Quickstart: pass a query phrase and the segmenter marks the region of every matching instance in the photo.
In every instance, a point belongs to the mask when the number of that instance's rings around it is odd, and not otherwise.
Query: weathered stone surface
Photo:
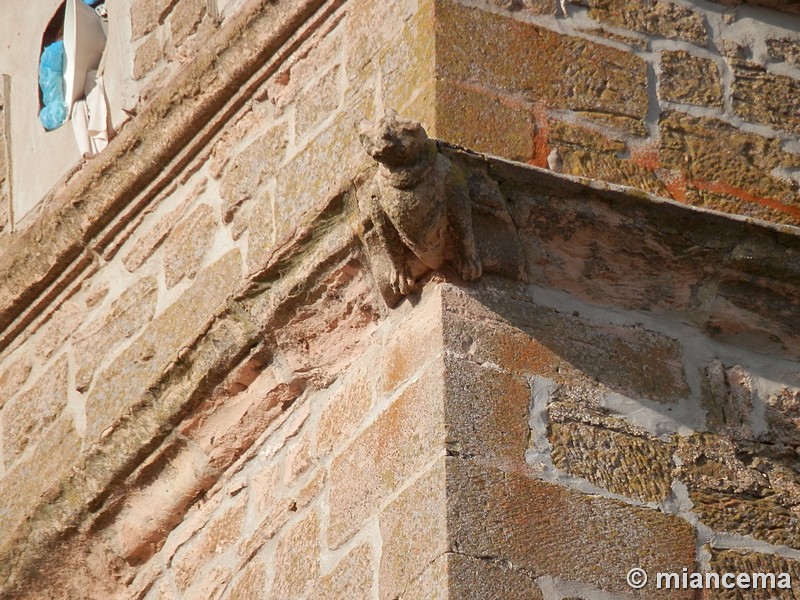
[[[342,94],[343,73],[338,65],[333,67],[303,92],[296,102],[295,127],[297,136],[302,137],[317,124],[332,115],[339,105]]]
[[[214,481],[214,471],[209,468],[207,456],[195,446],[182,443],[177,443],[162,450],[159,455],[151,458],[145,470],[146,476],[141,478],[138,485],[130,489],[111,529],[116,533],[116,550],[131,564],[142,564],[154,554],[168,533],[179,524],[200,493],[207,489]]]
[[[800,446],[800,389],[784,387],[777,393],[770,394],[765,400],[766,410],[766,417],[769,427],[769,439],[774,440],[782,444],[795,447]]]
[[[549,437],[552,447],[552,459],[555,466],[573,475],[584,478],[593,484],[619,495],[643,502],[661,502],[669,496],[672,479],[670,450],[667,444],[654,440],[572,422],[551,424]]]
[[[261,600],[265,599],[266,568],[264,564],[257,560],[251,560],[232,586],[227,600]]]
[[[707,40],[705,24],[701,14],[679,4],[662,0],[651,2],[640,2],[636,0],[588,0],[590,17],[613,26],[661,36],[672,39],[678,38],[705,47]]]
[[[205,13],[207,4],[202,0],[179,0],[175,5],[170,19],[171,35],[171,41],[175,46],[179,46],[188,36],[195,32]]]
[[[711,210],[753,218],[772,223],[781,223],[800,227],[800,214],[785,212],[780,205],[764,205],[729,194],[710,191],[689,185],[686,190],[686,203],[695,206]]]
[[[530,388],[525,379],[488,368],[484,368],[456,357],[446,356],[444,360],[446,382],[445,391],[445,415],[447,435],[447,448],[450,455],[493,459],[494,464],[504,464],[510,468],[522,466],[529,435],[528,419],[529,415]]]
[[[253,198],[266,205],[271,210],[271,206],[262,189],[270,177],[276,174],[278,166],[282,162],[287,142],[287,128],[285,124],[273,127],[237,155],[226,169],[221,182],[220,193],[225,203],[223,221],[229,222],[238,206],[248,199]],[[270,238],[270,247],[274,242]],[[266,216],[274,218],[271,214]]]
[[[490,0],[491,4],[504,9],[514,12],[520,12],[534,14],[547,14],[551,15],[556,14],[558,5],[557,0]]]
[[[776,129],[800,135],[800,116],[797,109],[797,99],[800,94],[800,79],[768,72],[762,67],[756,64],[741,61],[733,67],[734,76],[732,92],[733,109],[736,114],[746,120],[774,127]]]
[[[753,394],[752,383],[748,372],[739,365],[727,367],[718,360],[713,360],[704,371],[705,378],[702,382],[702,391],[701,402],[707,413],[707,426],[711,431],[738,439],[754,440],[755,436],[752,429],[753,417]]]
[[[53,490],[60,479],[66,475],[69,467],[77,458],[81,449],[81,439],[75,430],[72,419],[65,415],[55,421],[41,441],[26,458],[7,471],[0,490],[0,539],[0,547],[4,552],[8,550],[5,546],[33,509],[43,498]]]
[[[447,458],[448,521],[451,548],[458,553],[477,557],[490,556],[533,574],[546,573],[558,579],[588,583],[611,592],[629,592],[624,575],[635,564],[650,572],[692,570],[694,563],[695,534],[692,527],[681,519],[652,510],[635,507],[607,499],[589,496],[558,486],[454,458]],[[652,585],[646,588],[647,598],[694,598],[694,591],[656,590]]]
[[[7,365],[0,373],[0,409],[2,409],[6,402],[17,392],[27,379],[32,369],[30,361],[26,356],[22,356],[13,360],[9,360]]]
[[[162,22],[174,5],[175,0],[137,0],[133,5],[131,9],[131,19],[133,38],[134,40],[152,31],[158,24]]]
[[[73,298],[60,305],[49,317],[39,332],[34,352],[37,358],[43,362],[53,355],[75,331],[79,330],[85,316],[85,309],[78,300]]]
[[[543,102],[549,107],[596,111],[642,120],[647,112],[646,67],[644,61],[631,54],[582,39],[562,35],[516,19],[465,6],[449,0],[436,3],[436,32],[437,76],[484,87],[490,87],[520,96],[529,102]],[[548,60],[542,60],[543,49],[547,49]]]
[[[354,430],[362,420],[372,405],[372,396],[371,385],[366,373],[360,372],[356,376],[345,382],[329,400],[321,415],[317,431],[316,447],[320,456],[325,456],[332,453]]]
[[[800,66],[800,42],[789,38],[779,38],[777,39],[768,39],[766,42],[770,60],[777,62],[787,62],[792,63],[796,66]]]
[[[352,550],[335,566],[331,572],[321,577],[315,585],[309,597],[318,600],[324,600],[336,598],[359,600],[368,600],[373,598],[374,574],[373,558],[374,550],[369,544],[364,543],[357,546]]]
[[[271,589],[271,595],[276,598],[291,600],[300,597],[310,585],[318,579],[320,571],[320,525],[317,513],[312,511],[309,515],[289,528],[279,539],[275,550],[273,562],[276,567]]]
[[[442,323],[438,305],[438,294],[429,296],[415,311],[414,316],[395,328],[382,351],[381,376],[379,380],[379,391],[386,395],[390,394],[404,383],[427,363],[443,351],[441,333]]]
[[[425,370],[421,376],[404,390],[385,412],[378,416],[375,422],[333,460],[330,470],[329,504],[330,508],[329,545],[333,548],[338,547],[357,531],[364,519],[378,508],[384,499],[424,466],[444,448],[443,381],[442,365],[434,363]]]
[[[558,150],[563,162],[562,173],[623,184],[663,196],[669,196],[669,190],[654,170],[630,160],[620,159],[619,155],[629,151],[625,143],[604,136],[587,128],[558,121],[551,121],[548,136],[548,143],[550,147]]]
[[[196,579],[197,574],[201,572],[206,564],[220,554],[224,552],[236,542],[243,528],[243,520],[247,509],[246,498],[240,498],[240,503],[218,513],[201,530],[197,538],[191,544],[187,544],[184,550],[180,551],[173,560],[176,584],[180,590],[185,591]]]
[[[81,391],[87,389],[97,367],[115,346],[133,335],[152,319],[155,311],[158,293],[158,283],[155,277],[145,277],[135,283],[121,294],[111,305],[107,313],[90,324],[74,336],[75,359],[77,364],[77,371],[75,377],[75,388]]]
[[[160,246],[179,221],[184,216],[196,194],[194,190],[179,206],[162,218],[152,227],[138,237],[132,239],[132,246],[123,257],[123,263],[129,272],[133,272],[146,262]],[[197,193],[205,187],[198,185]]]
[[[661,53],[661,73],[658,92],[661,99],[669,101],[703,106],[722,107],[722,92],[721,77],[718,65],[713,60],[695,56],[683,50],[665,51]]]
[[[775,574],[775,580],[759,578],[756,589],[756,580],[751,580],[751,589],[725,589],[721,586],[716,590],[709,590],[707,597],[711,600],[737,600],[741,599],[764,600],[771,600],[775,598],[790,600],[795,600],[800,597],[797,590],[797,581],[800,581],[800,562],[778,556],[740,550],[719,550],[711,549],[710,571],[720,574],[727,573],[738,574],[742,573],[751,574]],[[791,582],[790,590],[784,587],[786,581],[778,578],[781,573],[787,573]],[[784,585],[778,586],[782,580]]]
[[[423,0],[416,2],[395,2],[399,7],[392,10],[400,18],[402,10],[413,10],[414,14],[396,22],[400,31],[392,40],[381,48],[377,56],[383,100],[385,107],[392,107],[405,116],[416,120],[433,129],[427,131],[432,135],[440,136],[435,130],[436,112],[433,96],[434,87],[435,51],[434,15],[436,8],[436,0]],[[369,22],[367,33],[368,37],[375,37],[374,26]],[[384,4],[378,2],[372,4]]]
[[[45,431],[60,415],[67,402],[67,357],[62,357],[34,383],[30,389],[6,404],[2,413],[3,435],[3,460],[8,469],[22,454],[29,445],[37,443],[44,437],[48,437],[54,433]]]
[[[417,579],[408,586],[402,600],[448,600],[451,598],[449,588],[448,560],[451,554],[444,554],[435,559]]]
[[[241,275],[241,260],[238,250],[232,250],[199,274],[193,284],[179,299],[156,318],[144,331],[100,376],[86,402],[87,424],[87,438],[94,440],[145,392],[171,362],[177,359],[179,350],[188,345],[205,327],[207,321],[239,283]]]
[[[207,204],[201,204],[184,219],[177,226],[167,239],[164,245],[164,255],[163,259],[166,284],[168,288],[173,287],[185,277],[191,278],[195,276],[211,244],[217,225],[212,207]]]
[[[283,166],[278,174],[274,205],[274,222],[267,225],[267,230],[275,230],[275,239],[279,241],[287,237],[297,228],[310,220],[312,208],[320,205],[329,199],[345,185],[350,182],[352,177],[365,166],[370,159],[359,142],[357,134],[359,122],[374,117],[374,95],[362,92],[358,97],[350,99],[336,115],[332,122],[287,163]],[[251,272],[263,266],[264,259],[268,257],[271,248],[251,243],[248,252],[248,267]],[[331,157],[335,157],[338,164],[347,168],[331,170]],[[251,223],[251,237],[257,224]]]
[[[405,592],[436,558],[447,551],[447,501],[445,479],[445,465],[443,457],[380,513],[379,520],[383,542],[379,578],[381,598],[390,599],[405,596]]]
[[[542,600],[543,596],[534,579],[537,574],[519,568],[514,565],[508,565],[488,557],[475,557],[452,553],[447,555],[450,598],[454,600],[482,600],[488,598],[501,598],[505,600]]]
[[[689,494],[694,505],[693,510],[703,524],[716,531],[747,536],[776,545],[785,545],[795,549],[800,547],[800,526],[796,512],[784,506],[769,496],[756,498],[725,493],[696,491]]]
[[[536,128],[531,108],[522,104],[518,104],[506,98],[494,96],[488,92],[483,93],[444,78],[436,87],[436,103],[438,114],[436,125],[437,136],[447,140],[456,140],[459,144],[474,150],[518,161],[527,162],[534,157]]]
[[[155,66],[163,57],[163,49],[157,35],[151,35],[146,38],[136,50],[134,60],[133,75],[134,79],[139,80],[143,78],[152,71]]]
[[[800,165],[800,157],[783,152],[779,141],[739,131],[734,127],[716,119],[697,117],[668,111],[662,114],[660,123],[661,139],[661,161],[663,166],[687,173],[689,177],[705,182],[713,182],[720,191],[745,192],[749,196],[755,195],[775,199],[785,204],[800,206],[800,196],[789,182],[769,175],[777,167],[796,168]]]

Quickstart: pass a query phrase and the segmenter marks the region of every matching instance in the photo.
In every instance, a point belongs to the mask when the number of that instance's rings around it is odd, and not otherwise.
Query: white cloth
[[[82,156],[89,157],[96,155],[107,146],[111,134],[109,124],[108,106],[102,76],[97,77],[97,71],[88,71],[84,91],[86,96],[74,102],[71,117],[77,144]]]

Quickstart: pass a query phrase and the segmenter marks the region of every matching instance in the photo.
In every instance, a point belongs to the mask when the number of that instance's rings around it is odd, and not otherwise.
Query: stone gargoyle
[[[367,152],[379,163],[378,172],[366,192],[359,200],[360,210],[373,226],[363,236],[371,255],[372,268],[382,294],[389,305],[416,289],[420,277],[431,270],[437,270],[449,263],[465,281],[476,280],[483,272],[473,231],[471,200],[466,178],[460,168],[440,152],[435,141],[429,138],[421,124],[398,116],[394,111],[388,111],[377,125],[363,123],[360,132],[360,140]]]

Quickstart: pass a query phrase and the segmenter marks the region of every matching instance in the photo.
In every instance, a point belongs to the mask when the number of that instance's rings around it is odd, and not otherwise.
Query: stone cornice
[[[566,292],[591,304],[674,317],[704,331],[711,338],[781,358],[800,357],[800,337],[792,324],[798,321],[800,289],[800,236],[796,230],[694,209],[616,186],[601,185],[471,153],[439,143],[439,149],[469,176],[484,177],[497,183],[508,205],[510,221],[473,202],[475,236],[488,275],[515,279],[521,267],[532,284]],[[137,468],[159,447],[176,435],[186,418],[214,399],[232,373],[257,354],[267,361],[282,352],[280,339],[304,339],[295,317],[313,304],[330,284],[332,274],[345,272],[374,288],[362,302],[385,314],[369,271],[370,257],[359,240],[369,225],[357,206],[375,172],[370,172],[321,206],[314,220],[275,250],[266,267],[236,289],[201,334],[170,367],[142,390],[138,399],[39,503],[0,550],[0,580],[6,583],[0,594],[11,594],[37,573],[74,567],[68,553],[52,552],[55,547],[73,548],[72,536],[90,535],[91,527],[113,527],[114,505],[130,486]],[[338,369],[332,364],[306,364],[294,383],[297,394],[329,385]],[[524,248],[524,258],[502,245],[512,230]],[[371,330],[372,318],[357,323],[347,334],[357,337]],[[230,460],[217,464],[216,478],[230,465]],[[358,344],[348,346],[350,354],[358,351]],[[356,358],[335,356],[336,362]]]
[[[142,110],[122,131],[101,155],[83,164],[44,201],[42,211],[28,228],[0,240],[0,351],[9,346],[17,335],[55,300],[100,257],[115,252],[115,239],[126,222],[154,200],[200,152],[211,138],[246,101],[253,89],[273,73],[291,53],[343,0],[250,0],[203,48]]]

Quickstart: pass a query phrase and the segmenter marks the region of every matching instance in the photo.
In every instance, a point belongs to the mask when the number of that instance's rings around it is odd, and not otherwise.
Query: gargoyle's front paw
[[[390,277],[390,284],[394,292],[403,295],[409,295],[414,289],[417,283],[410,277],[402,272],[392,269]]]
[[[480,261],[477,257],[467,257],[461,261],[460,270],[462,278],[466,281],[472,281],[481,277],[482,273],[482,265]]]

